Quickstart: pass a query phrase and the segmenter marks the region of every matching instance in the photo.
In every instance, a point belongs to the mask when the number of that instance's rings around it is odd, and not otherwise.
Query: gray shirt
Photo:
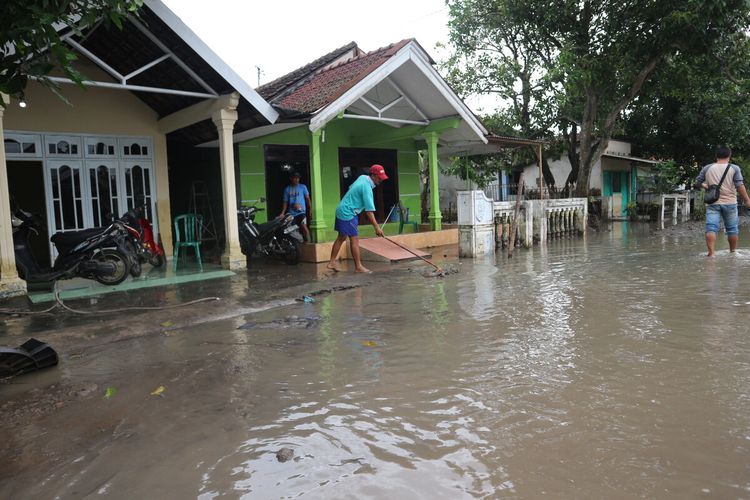
[[[735,164],[730,164],[730,168],[720,188],[720,197],[714,204],[730,205],[737,203],[737,188],[743,185],[743,177],[740,168]],[[705,183],[709,185],[719,184],[719,183],[728,164],[711,163],[703,167],[696,180],[696,184],[701,184]]]

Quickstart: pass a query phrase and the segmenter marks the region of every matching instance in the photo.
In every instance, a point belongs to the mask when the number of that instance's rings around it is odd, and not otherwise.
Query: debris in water
[[[444,268],[440,269],[423,270],[422,275],[425,277],[444,277],[451,274],[455,274],[459,272],[456,266],[449,265]]]
[[[113,387],[107,387],[105,391],[104,397],[105,399],[109,399],[114,396],[115,392],[116,394],[116,389]]]
[[[294,451],[293,449],[284,447],[286,448],[282,448],[276,453],[276,457],[278,461],[283,463],[293,458],[294,456]]]
[[[283,329],[292,328],[309,329],[315,327],[320,320],[320,316],[307,316],[301,317],[294,315],[284,318],[261,323],[251,322],[246,323],[238,327],[238,329],[247,330],[255,328],[266,328]]]
[[[368,347],[377,347],[377,342],[369,340],[367,340],[362,342],[362,345]]]
[[[151,396],[161,396],[165,390],[165,387],[161,385],[149,394],[153,395]]]
[[[170,327],[174,325],[175,324],[171,321],[165,321],[159,324],[163,327]]]
[[[314,303],[315,301],[315,299],[314,298],[307,295],[306,295],[304,296],[303,297],[303,302],[306,303]]]

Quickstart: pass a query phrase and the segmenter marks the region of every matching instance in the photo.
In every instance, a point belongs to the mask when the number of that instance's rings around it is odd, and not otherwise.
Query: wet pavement
[[[138,301],[170,303],[219,294],[221,301],[161,312],[82,318],[66,313],[29,318],[10,317],[0,328],[0,343],[16,345],[32,334],[60,349],[61,366],[0,383],[0,498],[282,498],[369,498],[570,497],[750,498],[750,289],[743,278],[750,269],[750,249],[705,259],[701,238],[622,223],[582,240],[554,240],[547,247],[516,251],[513,258],[461,260],[458,273],[441,278],[424,278],[422,265],[377,266],[375,275],[323,275],[316,266],[254,270],[247,275],[143,292]],[[112,296],[98,302],[70,301],[77,308],[113,307],[127,299]],[[750,247],[750,238],[743,233],[740,246]],[[311,294],[315,302],[296,301]]]

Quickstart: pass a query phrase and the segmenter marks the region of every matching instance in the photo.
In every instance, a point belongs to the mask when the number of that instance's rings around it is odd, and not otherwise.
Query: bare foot
[[[326,267],[329,269],[334,271],[335,272],[340,272],[340,269],[336,263],[330,262],[329,262]]]
[[[706,257],[713,257],[715,254],[712,252],[711,252],[707,254]]]
[[[373,272],[363,266],[361,266],[356,268],[355,267],[355,272],[360,273],[371,273]]]

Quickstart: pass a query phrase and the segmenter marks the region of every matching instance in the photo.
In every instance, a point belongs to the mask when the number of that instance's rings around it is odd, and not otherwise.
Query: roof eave
[[[342,112],[403,64],[410,60],[419,68],[468,125],[482,143],[487,143],[487,130],[462,101],[452,90],[433,67],[429,56],[416,41],[412,40],[387,61],[378,67],[333,102],[314,113],[310,123],[310,130],[315,131],[322,128]]]
[[[145,0],[145,4],[171,29],[179,36],[220,75],[270,123],[274,123],[279,117],[278,112],[264,99],[241,77],[209,47],[173,12],[160,0]]]

